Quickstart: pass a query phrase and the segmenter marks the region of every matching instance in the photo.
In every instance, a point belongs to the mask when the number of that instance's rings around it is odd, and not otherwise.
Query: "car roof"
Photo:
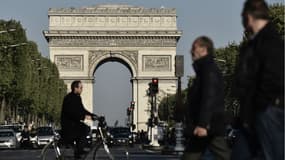
[[[131,130],[127,127],[115,127],[113,128],[109,128],[111,132],[112,131],[129,131]]]
[[[91,130],[98,129],[97,126],[91,126]]]
[[[0,129],[0,132],[14,132],[14,130],[10,129]]]

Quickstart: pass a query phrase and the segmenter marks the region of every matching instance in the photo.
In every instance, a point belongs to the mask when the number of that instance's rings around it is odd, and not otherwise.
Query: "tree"
[[[34,121],[42,124],[49,122],[59,122],[61,104],[67,90],[63,81],[59,77],[59,73],[56,65],[46,58],[42,57],[35,43],[27,40],[25,32],[20,23],[14,20],[6,21],[0,19],[0,30],[16,29],[14,32],[7,32],[3,34],[0,34],[0,76],[1,74],[0,83],[0,123],[3,123],[4,120],[11,119],[12,121],[16,121],[19,115],[24,122]],[[16,44],[26,44],[14,46]]]
[[[271,20],[275,25],[276,26],[279,33],[283,38],[284,40],[284,6],[285,8],[284,4],[278,3],[276,4],[274,4],[270,6],[270,14]]]
[[[215,57],[216,62],[223,73],[224,80],[225,98],[225,109],[235,114],[236,114],[236,107],[238,107],[237,101],[235,97],[233,96],[232,92],[232,88],[234,80],[234,76],[235,68],[239,51],[240,45],[239,45],[235,43],[230,43],[224,48],[220,48],[216,50],[216,59]]]

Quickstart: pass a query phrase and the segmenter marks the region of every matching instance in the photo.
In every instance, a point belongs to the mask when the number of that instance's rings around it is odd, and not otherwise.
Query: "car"
[[[108,143],[111,145],[133,145],[133,137],[131,133],[130,128],[126,127],[113,127],[115,128],[110,128],[109,132],[107,133],[109,134],[108,137]]]
[[[29,137],[30,141],[31,148],[37,148],[38,146],[38,141],[37,130],[36,129],[32,129],[30,132],[30,139]]]
[[[17,139],[17,140],[19,143],[22,137],[21,136],[21,132],[23,129],[23,125],[17,124],[13,124],[11,125],[2,125],[1,124],[0,129],[10,129],[14,131],[16,135]]]
[[[0,148],[3,148],[14,149],[18,148],[19,144],[17,140],[16,133],[15,134],[14,130],[10,129],[1,129],[0,132]]]
[[[37,140],[38,146],[43,146],[47,144],[53,140],[55,133],[55,132],[52,127],[38,127],[37,130]]]

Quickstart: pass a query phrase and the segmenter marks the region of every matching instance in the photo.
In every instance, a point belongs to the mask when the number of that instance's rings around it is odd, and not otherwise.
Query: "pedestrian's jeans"
[[[284,113],[283,108],[279,108],[272,106],[270,106],[266,108],[266,110],[261,112],[257,112],[255,122],[255,132],[254,132],[256,136],[252,136],[245,131],[240,132],[237,137],[237,141],[233,148],[232,156],[231,160],[250,160],[254,159],[269,160],[284,160]]]
[[[181,160],[206,160],[204,159],[211,160],[213,159],[218,160],[230,160],[230,156],[231,152],[229,148],[226,143],[225,138],[222,136],[216,136],[211,138],[207,137],[192,137],[192,139],[188,142],[192,144],[187,144],[190,146],[187,146],[186,150],[181,158]],[[210,151],[210,155],[205,156],[204,157],[205,151]]]
[[[261,146],[261,150],[263,159],[268,160],[284,160],[284,112],[283,108],[278,108],[273,106],[269,106],[264,112],[258,112],[256,116],[256,123],[255,121],[256,127],[256,131],[258,140]]]

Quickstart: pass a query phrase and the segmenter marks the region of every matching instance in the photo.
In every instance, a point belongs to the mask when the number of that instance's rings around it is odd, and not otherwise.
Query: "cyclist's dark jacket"
[[[62,107],[61,118],[61,135],[64,140],[69,141],[75,140],[77,138],[85,134],[86,128],[86,126],[79,120],[84,120],[86,114],[92,116],[93,114],[86,110],[83,105],[82,102],[80,95],[79,95],[72,93],[72,92],[65,96]]]

